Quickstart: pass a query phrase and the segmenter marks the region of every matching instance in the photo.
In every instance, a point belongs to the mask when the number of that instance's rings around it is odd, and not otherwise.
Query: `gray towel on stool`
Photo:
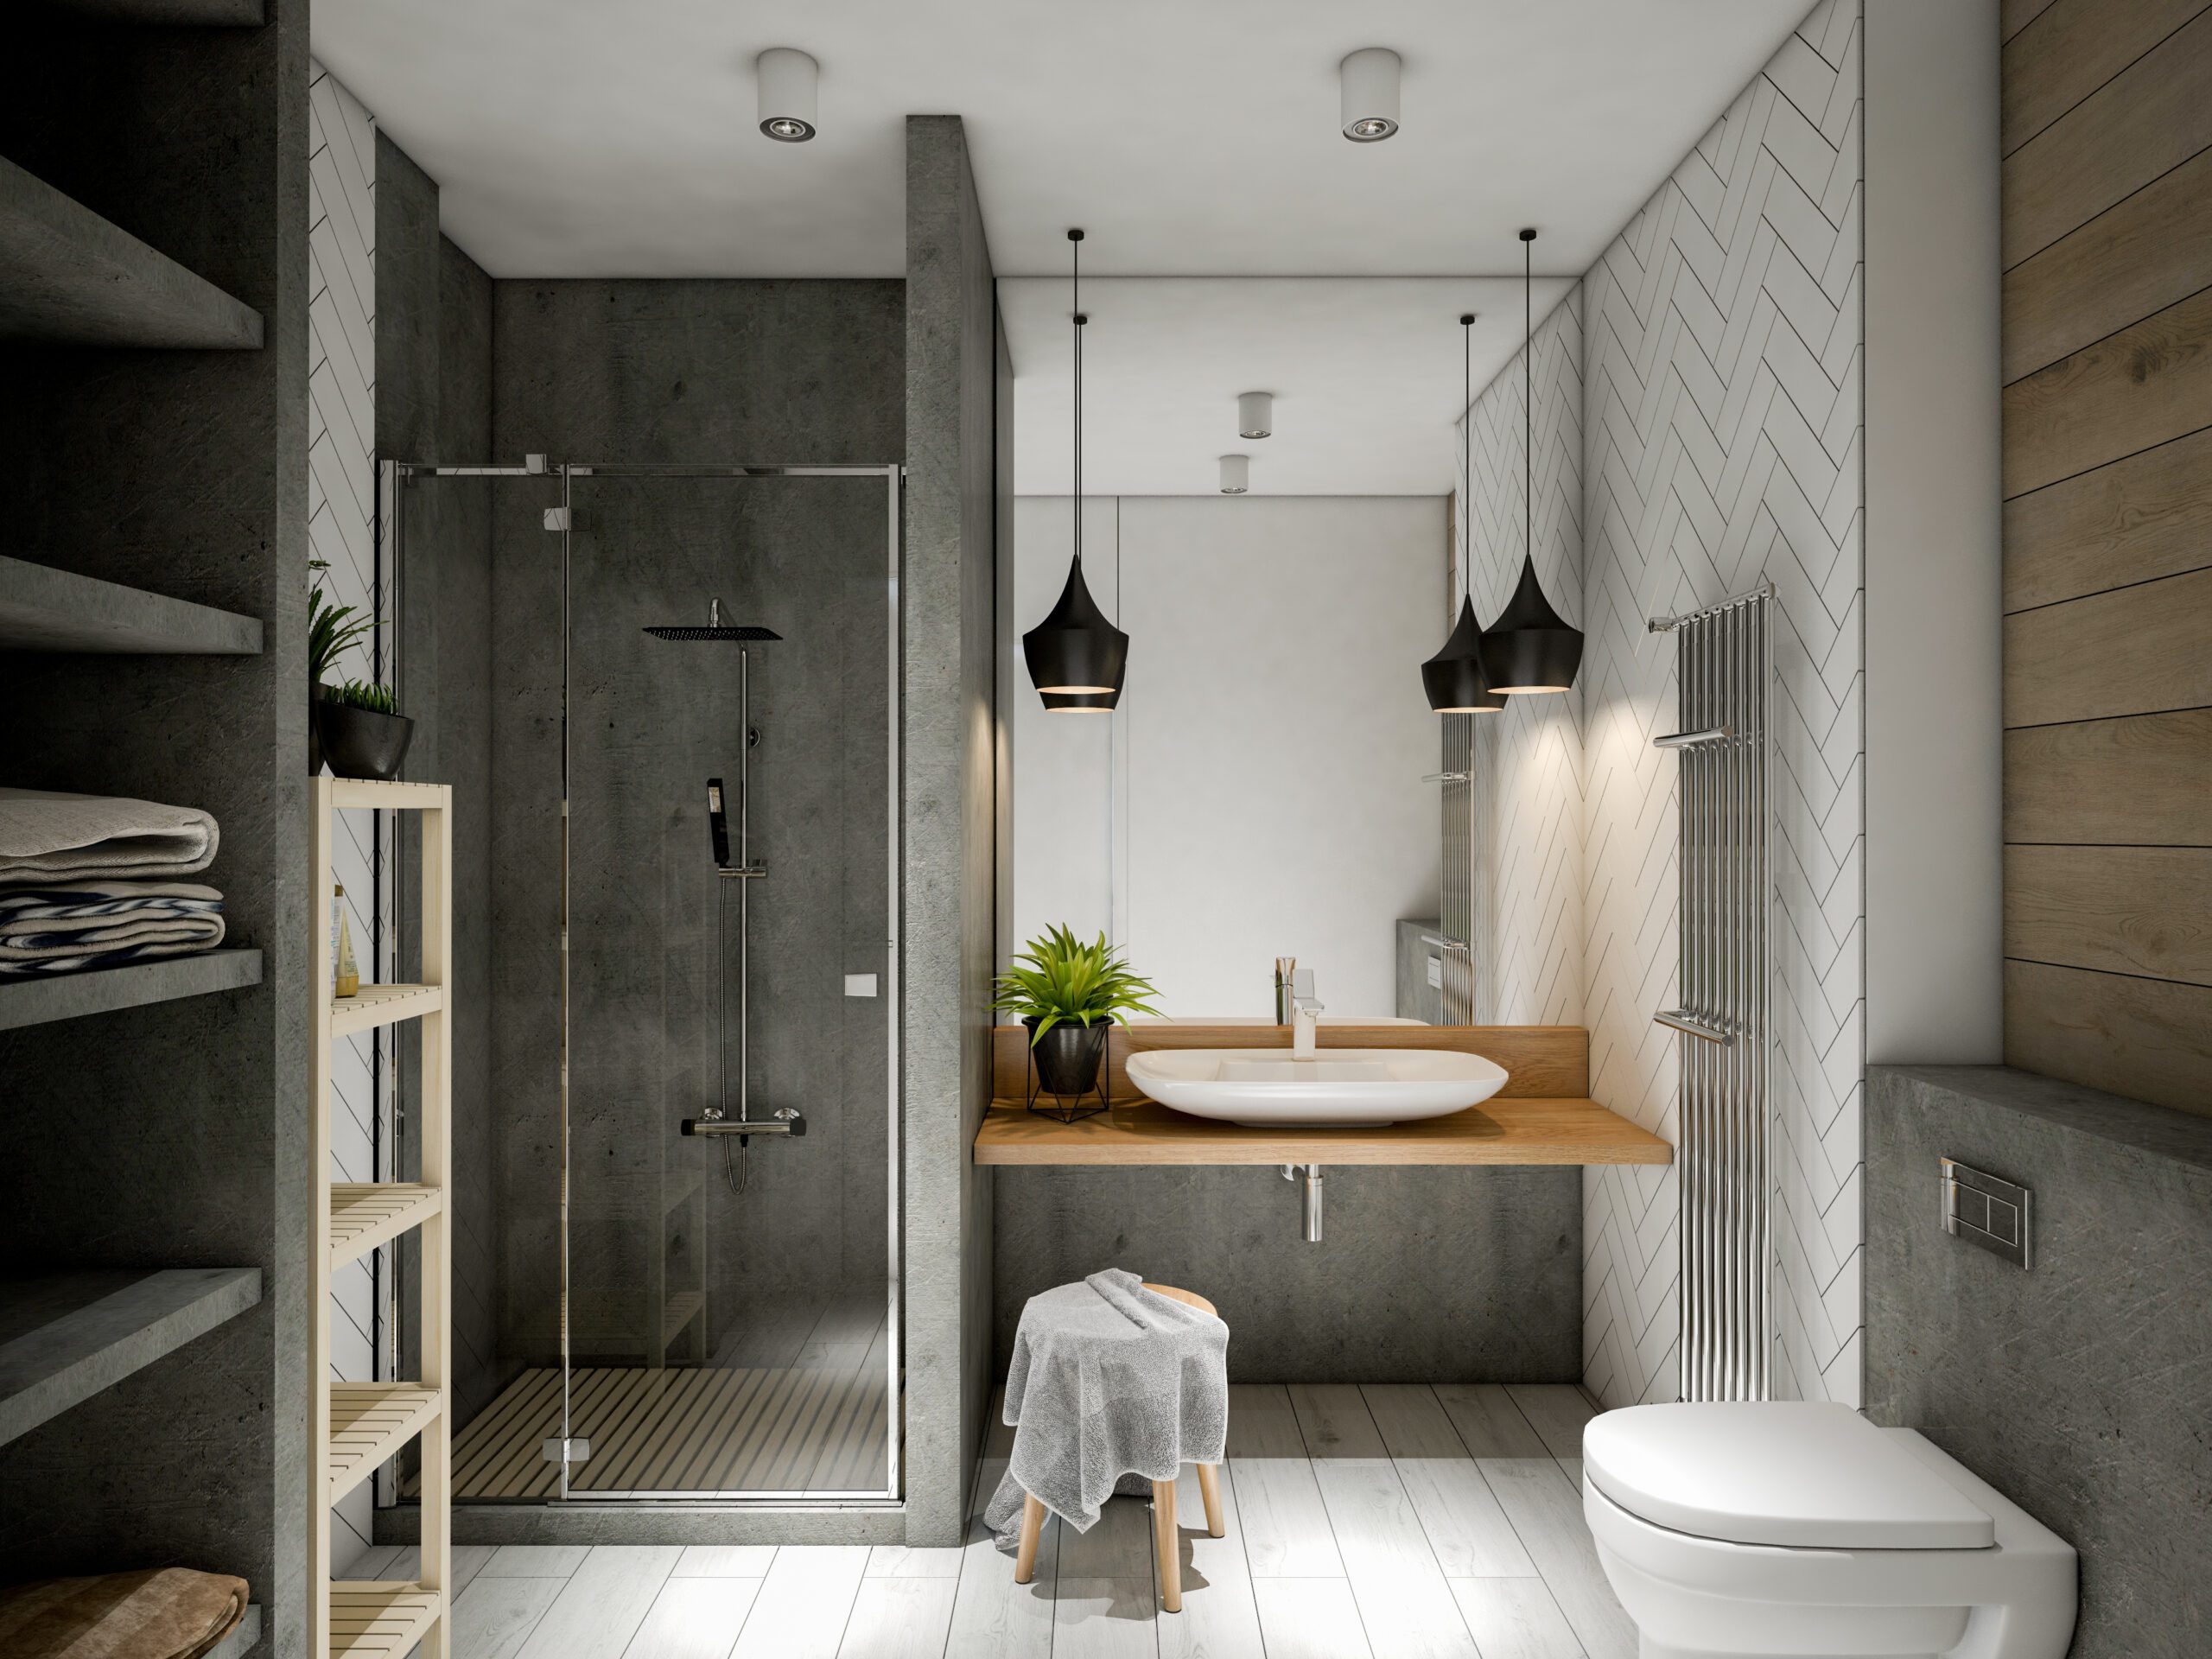
[[[1135,1274],[1111,1268],[1033,1297],[1020,1316],[1006,1389],[1004,1420],[1017,1429],[1008,1471],[988,1504],[984,1516],[1003,1551],[1015,1548],[1026,1493],[1081,1531],[1088,1531],[1124,1476],[1173,1480],[1184,1462],[1218,1464],[1225,1456],[1227,1326],[1217,1318],[1146,1289]]]

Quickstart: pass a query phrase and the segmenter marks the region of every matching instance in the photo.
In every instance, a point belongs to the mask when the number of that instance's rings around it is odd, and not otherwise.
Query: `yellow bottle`
[[[334,996],[346,999],[357,995],[359,988],[359,976],[350,934],[350,925],[344,902],[344,890],[341,883],[334,887]]]

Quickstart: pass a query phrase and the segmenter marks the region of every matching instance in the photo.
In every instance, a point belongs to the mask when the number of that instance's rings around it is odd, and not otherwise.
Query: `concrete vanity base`
[[[1031,1294],[1111,1266],[1198,1292],[1215,1302],[1231,1332],[1228,1362],[1232,1380],[1272,1382],[1575,1382],[1581,1376],[1581,1173],[1576,1167],[1327,1166],[1324,1242],[1301,1242],[1299,1191],[1270,1166],[1003,1166],[995,1171],[994,1300],[997,1368],[1002,1374],[1022,1307]]]

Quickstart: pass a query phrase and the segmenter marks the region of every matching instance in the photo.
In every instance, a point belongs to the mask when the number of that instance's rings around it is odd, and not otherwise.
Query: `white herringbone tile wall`
[[[1706,604],[1770,578],[1778,589],[1771,863],[1774,869],[1771,1375],[1776,1395],[1860,1402],[1860,1112],[1862,1085],[1862,766],[1859,18],[1857,0],[1823,0],[1585,277],[1586,612],[1583,950],[1594,1095],[1669,1140],[1675,1139],[1675,1039],[1649,1020],[1674,998],[1675,762],[1649,745],[1675,716],[1672,641],[1646,634],[1645,618]],[[1609,1407],[1675,1394],[1675,1183],[1666,1170],[1585,1171],[1585,1380]]]
[[[1475,1023],[1482,1024],[1580,1024],[1584,1001],[1580,905],[1584,829],[1580,687],[1563,695],[1512,697],[1500,714],[1473,716],[1472,784],[1467,791]],[[1578,286],[1539,325],[1534,334],[1534,520],[1524,521],[1524,365],[1520,353],[1477,397],[1469,412],[1459,490],[1468,519],[1468,583],[1478,617],[1493,620],[1510,598],[1529,549],[1548,598],[1571,623],[1583,615],[1583,336],[1581,290]]]
[[[310,64],[310,374],[309,525],[312,557],[326,563],[320,579],[334,601],[368,616],[379,612],[375,550],[374,373],[375,127],[369,112],[319,64]],[[391,1066],[378,1064],[381,1033],[353,1035],[338,1045],[332,1059],[332,1179],[376,1180],[374,1127],[390,1117]],[[368,953],[377,932],[378,814],[343,812],[334,858],[365,978],[377,970]],[[334,1276],[332,1298],[333,1372],[347,1380],[374,1379],[375,1297],[369,1258],[362,1258]],[[338,1508],[333,1565],[341,1568],[370,1542],[372,1490],[365,1484]],[[329,679],[375,678],[375,659],[365,639],[342,654]],[[389,1252],[376,1252],[389,1272]]]

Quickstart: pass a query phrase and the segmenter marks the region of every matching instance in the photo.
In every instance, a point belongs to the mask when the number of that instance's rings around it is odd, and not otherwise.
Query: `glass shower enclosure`
[[[491,1079],[474,1139],[456,1089],[456,1145],[480,1147],[491,1210],[479,1286],[456,1282],[454,1301],[495,1307],[493,1351],[457,1391],[454,1486],[459,1501],[893,1500],[900,1491],[897,940],[899,467],[557,464],[533,457],[520,468],[385,466],[384,512],[401,584],[434,562],[423,543],[486,525],[491,570]]]

